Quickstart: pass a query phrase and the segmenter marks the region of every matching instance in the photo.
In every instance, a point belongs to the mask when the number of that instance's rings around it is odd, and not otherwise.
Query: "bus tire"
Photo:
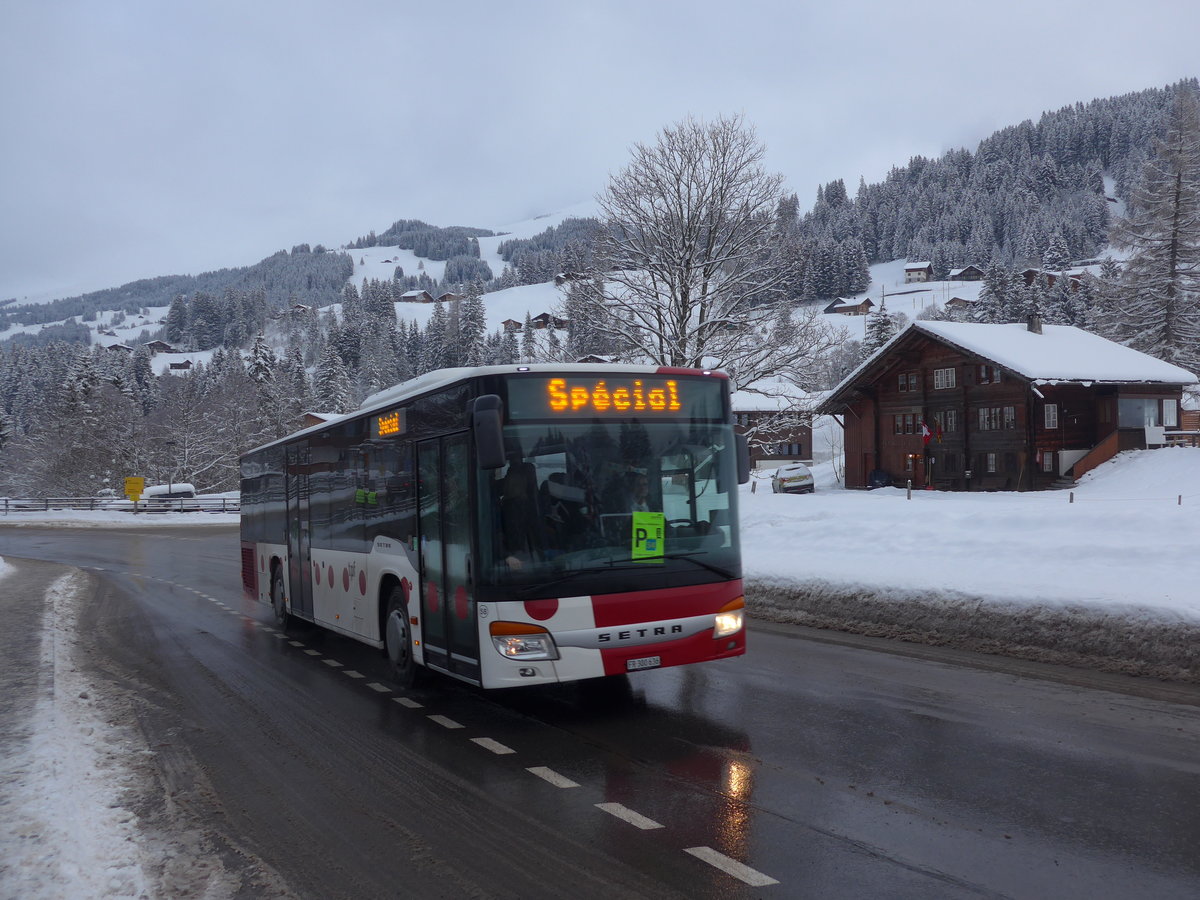
[[[384,628],[385,650],[391,675],[403,688],[417,687],[421,679],[422,671],[416,662],[413,653],[413,640],[404,589],[398,584],[394,584],[388,597]]]
[[[285,601],[284,585],[281,567],[274,567],[271,583],[271,602],[276,625],[282,630],[286,630],[291,623],[292,618]]]

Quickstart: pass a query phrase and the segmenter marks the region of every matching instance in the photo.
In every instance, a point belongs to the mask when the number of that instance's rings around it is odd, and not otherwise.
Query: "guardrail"
[[[240,500],[236,498],[150,498],[136,502],[121,498],[0,498],[0,516],[24,512],[75,511],[116,511],[134,514],[149,514],[167,512],[189,512],[234,513],[240,512]]]

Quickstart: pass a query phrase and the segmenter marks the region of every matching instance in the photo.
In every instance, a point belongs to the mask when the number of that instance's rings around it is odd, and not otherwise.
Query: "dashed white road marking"
[[[432,721],[448,729],[460,729],[464,727],[463,725],[445,716],[439,715],[429,715],[428,718]]]
[[[516,751],[501,743],[490,738],[482,737],[484,738],[471,738],[472,742],[498,755],[514,754]]]
[[[335,668],[343,667],[343,664],[338,661],[331,659],[327,658],[322,660],[325,664]]]
[[[391,689],[383,684],[377,683],[368,683],[367,687],[380,693],[391,693]]]
[[[274,633],[272,636],[277,639],[285,640],[286,636],[282,634],[278,633]]]
[[[527,771],[555,786],[561,788],[575,788],[581,785],[547,767],[527,767]]]
[[[416,709],[423,708],[423,704],[420,703],[407,697],[393,697],[394,702],[411,709]]]
[[[344,670],[343,674],[354,679],[361,679],[365,677],[365,676],[358,672],[354,670]]]
[[[751,886],[761,887],[779,883],[778,881],[762,873],[708,847],[685,848],[685,852],[719,869]]]
[[[312,656],[320,656],[322,652],[310,648],[304,650],[304,654]]]
[[[642,830],[649,830],[661,828],[665,826],[628,808],[619,803],[596,803],[596,807]]]
[[[301,642],[292,640],[288,643],[294,647],[302,647],[306,646]]]

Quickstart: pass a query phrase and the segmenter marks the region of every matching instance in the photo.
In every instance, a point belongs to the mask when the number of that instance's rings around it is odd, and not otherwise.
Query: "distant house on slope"
[[[875,304],[871,299],[867,298],[857,301],[848,300],[839,298],[826,306],[822,312],[829,314],[839,314],[851,316],[867,316],[874,308]]]
[[[411,290],[406,292],[401,295],[400,302],[434,303],[434,299],[428,291],[421,289],[416,290]]]
[[[846,487],[866,487],[877,471],[897,482],[950,490],[1037,490],[1075,479],[1122,450],[1172,442],[1171,433],[1181,431],[1180,404],[1184,386],[1198,384],[1197,375],[1072,326],[1043,325],[1035,317],[1029,325],[916,321],[884,345],[832,390],[816,412],[836,416],[844,429]]]
[[[978,266],[972,265],[965,266],[967,267],[952,269],[949,273],[949,280],[956,281],[982,281],[985,273]]]
[[[171,353],[178,352],[168,343],[161,340],[155,340],[142,344],[149,350],[152,355],[159,353]]]
[[[931,261],[918,261],[906,264],[905,269],[905,283],[926,282],[931,280],[933,270]]]

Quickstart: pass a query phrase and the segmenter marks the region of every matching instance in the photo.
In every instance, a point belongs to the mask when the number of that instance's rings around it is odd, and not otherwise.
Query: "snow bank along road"
[[[744,495],[741,512],[748,601],[753,615],[773,620],[1181,681],[1200,682],[1200,447],[1126,452],[1085,476],[1073,492],[963,494],[885,489],[871,492],[843,491],[835,485],[831,471],[817,467],[817,493],[791,497],[761,492]]]

